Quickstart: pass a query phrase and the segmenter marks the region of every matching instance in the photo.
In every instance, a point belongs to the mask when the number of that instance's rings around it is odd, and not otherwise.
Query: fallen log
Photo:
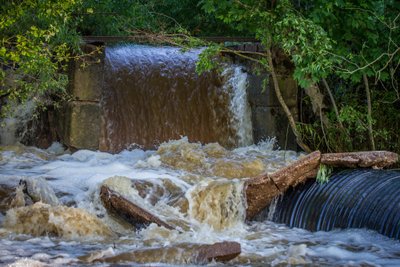
[[[318,150],[309,154],[303,158],[282,169],[279,170],[272,174],[265,174],[249,180],[245,183],[245,193],[247,204],[246,219],[250,220],[267,206],[273,199],[275,197],[286,191],[290,187],[304,181],[308,178],[315,177],[320,163],[321,154]]]
[[[123,218],[125,220],[134,225],[137,229],[148,225],[152,223],[156,223],[157,225],[162,226],[168,229],[174,229],[176,228],[163,221],[154,215],[140,207],[136,205],[119,194],[106,186],[107,185],[102,185],[100,191],[100,197],[106,209],[111,213]]]
[[[206,264],[213,260],[220,262],[225,262],[233,259],[241,253],[241,247],[239,243],[235,242],[226,242],[215,243],[210,245],[206,244],[180,244],[167,247],[143,249],[133,251],[124,253],[110,257],[93,260],[96,261],[110,263],[134,262],[140,264],[153,263],[176,264]]]
[[[335,167],[341,167],[354,168],[363,167],[382,168],[387,167],[395,163],[399,160],[399,155],[395,153],[386,151],[363,151],[361,152],[357,152],[335,153],[330,153],[322,154],[321,159],[321,163],[327,165]]]

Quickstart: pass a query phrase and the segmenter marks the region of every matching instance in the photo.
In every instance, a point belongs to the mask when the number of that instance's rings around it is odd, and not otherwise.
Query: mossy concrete
[[[92,102],[72,101],[65,106],[65,109],[63,125],[63,132],[62,139],[63,143],[69,147],[76,149],[88,149],[97,150],[99,146],[100,130],[101,119],[100,118],[100,108],[99,103]]]
[[[103,51],[97,47],[92,45],[86,45],[81,48],[87,55],[74,61],[70,66],[70,77],[69,92],[71,95],[71,101],[67,102],[64,106],[58,113],[58,123],[57,127],[61,141],[65,145],[73,149],[84,149],[99,150],[99,141],[101,133],[101,116],[100,101],[101,97],[104,71],[103,57]]]

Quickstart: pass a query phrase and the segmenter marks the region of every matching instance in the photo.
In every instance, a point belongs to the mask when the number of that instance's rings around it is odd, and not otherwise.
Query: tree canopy
[[[298,122],[290,118],[290,111],[285,109],[285,102],[281,103],[288,116],[299,143],[317,149],[336,151],[378,148],[400,151],[400,135],[395,129],[400,127],[400,95],[399,91],[400,69],[400,2],[393,0],[357,0],[353,1],[335,0],[331,1],[315,0],[305,1],[283,0],[148,0],[103,0],[29,0],[21,1],[4,1],[0,8],[0,97],[3,103],[13,101],[20,103],[29,99],[42,103],[47,95],[64,95],[68,79],[66,72],[68,62],[80,56],[81,37],[85,35],[129,35],[137,31],[162,34],[169,33],[182,33],[191,40],[201,36],[237,36],[254,37],[264,45],[265,53],[242,55],[255,61],[263,68],[274,74],[275,70],[273,51],[281,51],[293,64],[292,75],[307,94],[301,102],[307,112],[313,105],[313,118]],[[209,44],[209,48],[202,53],[198,67],[201,72],[214,67],[212,58],[226,48],[216,44]],[[190,41],[186,45],[198,45],[204,42]]]

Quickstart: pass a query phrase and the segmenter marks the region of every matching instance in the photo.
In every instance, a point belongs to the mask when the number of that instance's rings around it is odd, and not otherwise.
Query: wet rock
[[[294,186],[299,183],[302,182],[308,178],[315,177],[318,168],[320,163],[321,154],[318,150],[308,155],[284,168],[283,168],[272,174],[265,174],[247,181],[245,185],[245,192],[247,204],[246,219],[250,220],[267,206],[271,202],[273,198],[281,194],[290,186]]]
[[[60,127],[61,142],[70,148],[79,149],[90,149],[95,150],[99,149],[100,127],[101,123],[100,118],[101,113],[99,104],[98,102],[84,101],[69,101],[66,105],[59,119]]]
[[[110,263],[132,262],[145,264],[146,263],[150,263],[179,264],[206,264],[213,260],[220,262],[225,262],[233,259],[241,253],[241,247],[239,243],[235,242],[226,242],[215,243],[210,245],[206,244],[180,244],[168,247],[143,249],[124,253],[111,257],[100,259],[98,261]]]
[[[333,153],[326,153],[321,156],[321,163],[327,165],[337,167],[345,167],[350,168],[365,167],[382,168],[387,167],[399,161],[399,155],[395,153],[386,151],[363,151],[361,152]]]
[[[160,184],[154,183],[150,181],[144,180],[131,180],[132,185],[138,192],[139,196],[148,201],[153,205],[157,203],[162,199],[167,199],[168,204],[175,203],[181,198],[184,197],[184,192],[176,185],[172,181],[168,179],[158,179],[162,182]]]
[[[55,206],[59,205],[59,201],[54,191],[44,178],[27,178],[23,179],[20,181],[20,185],[24,186],[24,193],[25,193],[31,198],[33,202],[40,202],[54,206]]]
[[[214,175],[226,178],[234,178],[253,177],[262,173],[265,171],[265,166],[261,159],[248,159],[234,160],[230,159],[228,160],[224,159],[216,160],[211,169],[213,174]]]
[[[114,191],[107,186],[102,184],[100,191],[100,197],[106,209],[111,213],[123,218],[124,219],[139,228],[152,223],[156,223],[157,225],[162,226],[168,229],[174,229],[174,227],[163,221],[154,215],[128,200],[118,193]]]
[[[5,213],[10,207],[11,203],[13,202],[16,197],[16,189],[13,188],[6,185],[0,185],[0,211],[1,213]],[[19,195],[18,200],[18,202],[17,203],[21,201],[22,202],[21,198]],[[22,188],[21,186],[20,192],[21,191],[20,195],[23,195]]]
[[[110,229],[96,217],[81,209],[62,206],[57,206],[55,207],[39,202],[31,206],[15,208],[9,210],[6,215],[3,226],[5,228],[19,234],[27,234],[35,236],[42,236],[47,235],[60,237],[70,239],[82,240],[84,238],[101,239],[114,236],[114,235]]]
[[[9,205],[10,208],[24,207],[26,204],[25,195],[24,193],[25,187],[24,185],[20,185],[16,187],[14,196],[11,201]]]

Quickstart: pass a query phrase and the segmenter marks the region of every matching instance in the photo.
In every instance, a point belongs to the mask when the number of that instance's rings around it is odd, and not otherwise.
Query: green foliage
[[[392,0],[358,0],[354,1],[332,0],[291,1],[221,0],[202,0],[203,8],[220,20],[240,30],[244,29],[262,42],[266,48],[271,47],[283,50],[294,65],[293,75],[301,87],[307,87],[312,83],[318,83],[323,78],[327,78],[335,84],[333,93],[338,105],[339,117],[329,106],[323,111],[328,114],[329,123],[321,123],[319,115],[308,122],[297,125],[299,129],[306,142],[314,148],[326,151],[347,151],[369,149],[368,140],[368,123],[373,126],[373,136],[377,141],[378,149],[389,149],[400,151],[400,140],[398,132],[400,95],[399,91],[400,73],[400,2]],[[362,76],[364,75],[368,78],[372,99],[372,115],[368,117],[365,87]],[[264,59],[257,57],[261,66],[268,67]]]
[[[122,36],[129,35],[131,30],[136,29],[141,29],[152,30],[157,26],[162,27],[162,26],[154,15],[149,11],[152,5],[152,1],[148,1],[146,2],[138,0],[104,0],[100,1],[96,0],[84,0],[76,13],[76,17],[79,21],[79,23],[76,30],[82,35],[105,36],[109,35],[114,36]],[[163,29],[159,28],[160,32]]]
[[[285,0],[279,1],[276,7],[271,7],[271,1],[265,1],[248,0],[244,1],[214,0],[202,0],[203,7],[206,11],[211,13],[224,22],[230,24],[238,30],[245,30],[261,41],[265,47],[278,47],[284,50],[288,56],[290,56],[295,67],[294,73],[294,77],[302,87],[307,87],[311,82],[315,82],[326,76],[332,68],[337,59],[331,57],[333,43],[322,28],[311,20],[306,18],[296,11],[290,2]],[[258,60],[261,65],[268,67],[266,60],[262,58]]]
[[[293,64],[292,74],[302,88],[319,82],[323,77],[331,84],[339,115],[333,111],[330,101],[326,101],[324,110],[329,120],[328,124],[322,123],[318,114],[310,120],[298,124],[298,129],[305,138],[306,143],[317,149],[332,151],[345,151],[368,149],[368,123],[372,124],[378,149],[389,149],[400,152],[400,135],[399,131],[400,115],[400,2],[395,0],[361,0],[347,1],[339,0],[281,1],[259,0],[109,0],[25,0],[21,1],[4,1],[0,7],[0,103],[4,103],[4,99],[22,103],[27,99],[43,102],[43,97],[52,94],[65,95],[68,80],[66,69],[69,61],[81,55],[80,47],[82,35],[129,35],[133,32],[160,33],[166,35],[165,43],[181,46],[185,49],[196,46],[203,46],[207,43],[191,36],[242,36],[258,38],[267,49],[284,54]],[[215,43],[204,50],[197,65],[197,71],[208,71],[217,66],[215,56],[230,49]],[[262,72],[268,71],[269,64],[265,53],[240,55],[257,63]],[[368,78],[372,99],[372,116],[368,115],[363,75]],[[305,98],[304,103],[311,105]]]
[[[23,102],[29,99],[40,102],[41,96],[48,92],[64,94],[68,79],[65,73],[67,63],[71,57],[71,53],[79,51],[79,36],[74,29],[76,22],[72,14],[80,4],[80,1],[73,0],[67,1],[51,1],[29,0],[25,1],[8,1],[0,7],[0,60],[1,86],[0,95],[7,95],[10,101]]]
[[[203,50],[199,57],[199,59],[196,65],[196,71],[200,73],[204,72],[209,71],[216,68],[215,62],[214,60],[216,56],[217,55],[218,55],[223,48],[222,46],[218,45],[211,45],[209,46]]]
[[[327,183],[328,182],[330,177],[332,173],[332,167],[322,164],[320,164],[316,179],[317,182],[321,184]]]

